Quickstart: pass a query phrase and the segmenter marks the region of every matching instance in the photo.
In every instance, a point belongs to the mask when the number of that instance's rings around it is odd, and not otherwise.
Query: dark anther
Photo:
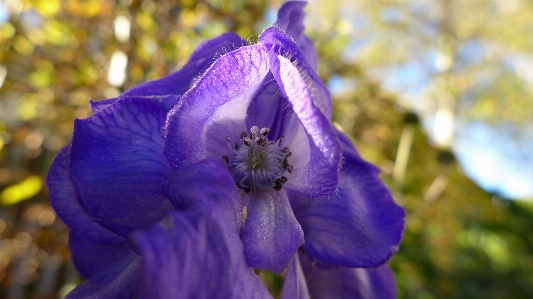
[[[238,150],[238,145],[239,144],[235,143],[235,149]]]
[[[229,164],[229,160],[228,156],[223,156],[223,158],[225,161],[225,162]]]
[[[270,133],[270,129],[268,128],[265,128],[261,129],[260,133],[264,136],[268,135]]]
[[[229,137],[226,137],[227,142],[230,142],[231,141]]]
[[[273,187],[275,191],[278,191],[282,189],[283,184],[287,182],[287,178],[283,176],[282,177],[274,181],[274,187]]]
[[[282,136],[278,138],[278,141],[281,142],[285,137],[286,136]]]
[[[259,145],[263,146],[267,143],[267,139],[265,138],[261,138],[258,143]]]
[[[243,131],[240,135],[241,139],[243,139],[247,137],[247,135],[248,137],[247,132],[244,131],[244,133]]]
[[[290,174],[291,173],[293,172],[293,166],[292,165],[288,165],[287,170]]]
[[[246,192],[244,193],[250,194],[255,192],[255,190],[252,186],[252,188],[244,187],[240,186],[239,183],[236,183],[237,188],[242,189],[244,191]]]
[[[285,169],[289,166],[289,164],[287,158],[286,157],[283,161],[283,166],[282,164],[284,170]]]
[[[285,153],[289,153],[290,151],[288,147],[285,147],[281,150]]]

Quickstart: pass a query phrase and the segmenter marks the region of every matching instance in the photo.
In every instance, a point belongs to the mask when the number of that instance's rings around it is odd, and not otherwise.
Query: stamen
[[[262,128],[260,131],[261,135],[265,136],[269,134],[270,133],[270,129],[268,128]]]
[[[238,151],[237,151],[231,147],[231,139],[228,137],[226,137],[226,140],[228,144],[228,147],[232,153],[237,154],[238,154]]]
[[[293,172],[293,165],[288,165],[287,170],[290,174],[291,173]]]
[[[236,142],[234,148],[230,146],[231,142],[229,137],[226,138],[229,150],[233,153],[233,157],[230,162],[229,156],[223,156],[224,161],[229,164],[229,167],[238,187],[242,189],[247,193],[253,193],[258,187],[271,187],[279,191],[288,179],[284,175],[286,172],[293,173],[293,166],[289,164],[287,158],[292,154],[287,146],[282,149],[278,146],[284,137],[282,136],[275,141],[269,141],[266,136],[270,133],[270,128],[264,128],[260,129],[254,125],[250,130],[250,136],[245,132],[240,133],[240,138],[244,146],[239,147]]]

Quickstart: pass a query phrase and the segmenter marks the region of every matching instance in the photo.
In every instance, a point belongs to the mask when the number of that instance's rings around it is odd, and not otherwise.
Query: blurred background
[[[405,237],[400,250],[389,263],[396,275],[399,298],[530,298],[533,290],[533,120],[533,2],[528,0],[308,1],[307,33],[316,44],[320,59],[319,75],[332,91],[335,123],[352,137],[363,157],[380,167],[384,179],[407,212]],[[48,168],[57,152],[69,142],[73,128],[73,119],[89,117],[88,99],[103,99],[115,96],[138,83],[159,78],[181,67],[199,43],[229,30],[252,42],[275,18],[282,1],[257,1],[127,0],[115,1],[93,0],[0,0],[0,298],[61,298],[81,280],[70,260],[67,229],[50,208],[44,179]],[[262,277],[276,290],[280,277],[262,273]]]

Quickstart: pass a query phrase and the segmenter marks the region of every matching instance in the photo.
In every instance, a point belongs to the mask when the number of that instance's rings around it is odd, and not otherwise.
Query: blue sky
[[[529,149],[533,149],[533,140],[524,146],[518,143],[508,134],[497,131],[482,123],[472,123],[465,126],[464,130],[459,133],[455,149],[458,154],[458,158],[462,165],[466,174],[473,178],[480,186],[489,191],[496,191],[501,195],[508,198],[533,198],[533,161],[532,153]]]
[[[501,45],[482,40],[467,40],[460,44],[453,66],[454,73],[465,73],[478,66],[492,66],[486,70],[478,73],[473,78],[474,84],[460,93],[455,100],[455,108],[463,112],[454,116],[454,138],[452,147],[465,173],[484,189],[510,199],[533,199],[533,133],[533,122],[522,127],[504,122],[498,125],[488,125],[474,119],[467,119],[467,108],[478,99],[477,95],[487,91],[484,87],[493,85],[493,80],[505,72],[509,75],[516,76],[526,84],[533,84],[533,57],[507,50]],[[395,38],[402,39],[410,48],[408,56],[403,62],[378,66],[370,66],[367,70],[371,76],[382,83],[384,88],[401,95],[400,103],[418,113],[431,140],[435,140],[434,129],[437,103],[434,92],[434,77],[439,71],[439,64],[443,63],[436,44],[426,44],[420,48],[415,35],[407,36],[399,36],[381,29],[373,31],[372,24],[363,20],[366,17],[356,13],[349,16],[354,34],[353,39],[343,54],[345,59],[360,61],[363,65],[367,62],[361,59],[361,55],[377,40],[389,40],[395,45]],[[333,93],[345,91],[353,83],[339,77],[335,77],[327,83]],[[499,64],[489,64],[486,60],[489,51],[493,51],[498,47],[497,51],[504,54]],[[393,19],[397,16],[395,11],[387,10],[384,14],[384,18]],[[425,35],[432,32],[422,32],[424,28],[413,28],[412,31]],[[503,92],[492,96],[502,97]],[[309,26],[315,25],[308,21]]]

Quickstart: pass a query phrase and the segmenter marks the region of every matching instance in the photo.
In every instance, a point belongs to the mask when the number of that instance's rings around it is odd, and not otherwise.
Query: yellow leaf
[[[16,36],[13,40],[13,46],[17,51],[23,55],[28,56],[32,54],[34,49],[34,46],[25,38],[21,36]]]
[[[7,40],[11,38],[15,35],[16,31],[15,27],[10,23],[9,22],[5,22],[5,23],[0,24],[0,42]]]
[[[36,1],[35,5],[35,9],[44,16],[47,17],[54,17],[61,9],[61,1],[57,0],[39,0],[41,1]]]
[[[33,175],[35,176],[30,176],[17,184],[9,186],[5,190],[0,193],[0,203],[7,205],[15,204],[23,200],[29,199],[37,194],[41,189],[43,184],[43,180],[39,176]]]
[[[21,96],[18,107],[16,109],[17,116],[21,119],[26,121],[31,120],[38,116],[39,108],[38,94],[32,93],[26,93]]]

